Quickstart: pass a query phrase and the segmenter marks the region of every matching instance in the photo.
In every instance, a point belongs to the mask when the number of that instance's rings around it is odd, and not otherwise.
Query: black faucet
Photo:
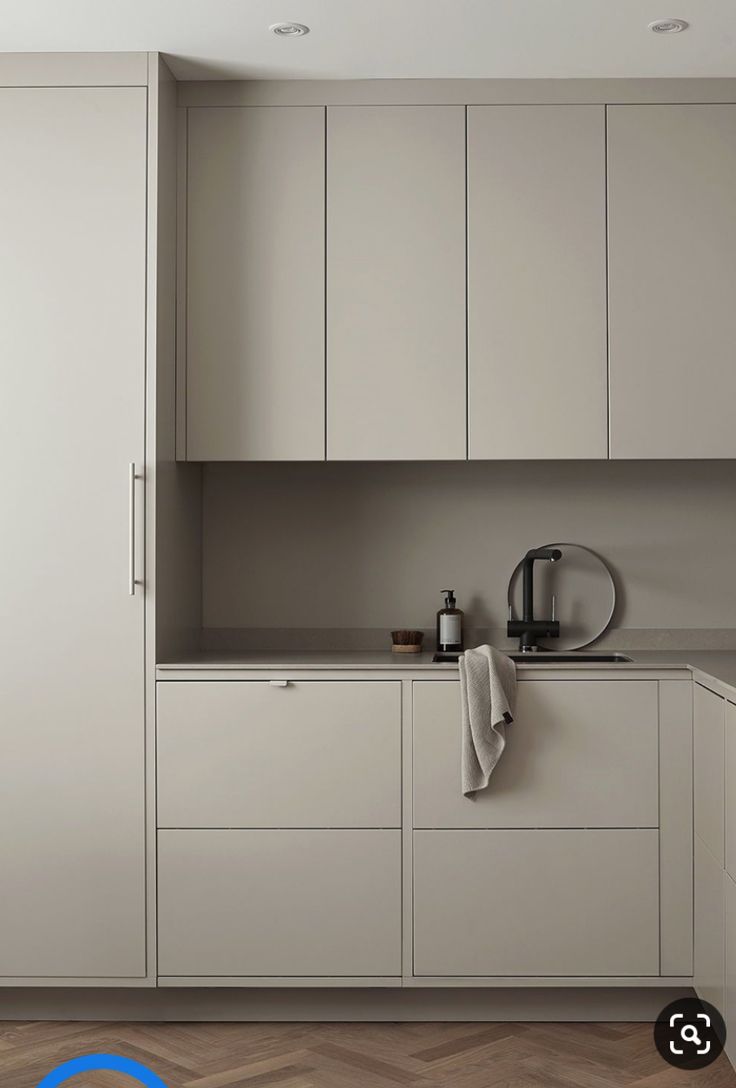
[[[559,548],[539,548],[528,551],[522,562],[523,590],[523,615],[521,620],[515,620],[510,616],[507,627],[508,637],[519,637],[519,650],[523,653],[538,651],[537,639],[541,637],[554,638],[559,637],[560,631],[559,623],[555,618],[555,602],[552,598],[552,618],[547,620],[534,620],[534,609],[533,565],[536,560],[555,562],[561,559],[562,553]]]

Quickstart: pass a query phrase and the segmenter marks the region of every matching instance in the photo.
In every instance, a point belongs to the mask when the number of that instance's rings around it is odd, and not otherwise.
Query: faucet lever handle
[[[551,598],[551,617],[552,621],[556,621],[556,596],[554,593]]]

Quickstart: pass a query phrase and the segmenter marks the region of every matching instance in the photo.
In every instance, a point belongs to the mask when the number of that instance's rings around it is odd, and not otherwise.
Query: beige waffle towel
[[[505,725],[513,723],[516,694],[516,667],[514,662],[505,654],[487,645],[466,651],[459,660],[462,713],[462,793],[471,798],[476,791],[487,787],[492,773],[505,747]]]

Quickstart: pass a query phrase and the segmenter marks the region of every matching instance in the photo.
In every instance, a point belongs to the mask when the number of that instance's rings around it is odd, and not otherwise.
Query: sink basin
[[[569,663],[592,664],[622,663],[631,662],[632,658],[620,653],[600,653],[580,651],[540,651],[528,653],[512,653],[508,655],[517,663]]]
[[[516,663],[535,664],[572,663],[589,665],[594,664],[624,663],[631,662],[631,658],[621,653],[601,653],[581,651],[539,651],[528,653],[513,652],[507,655]],[[457,661],[460,656],[459,652],[435,653],[433,660],[437,662],[453,663]]]

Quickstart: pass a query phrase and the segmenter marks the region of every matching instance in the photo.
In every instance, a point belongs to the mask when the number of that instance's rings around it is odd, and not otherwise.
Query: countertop
[[[204,651],[188,655],[176,661],[158,663],[157,674],[160,679],[171,679],[183,673],[201,674],[205,673],[288,669],[292,670],[347,671],[361,670],[439,672],[452,675],[458,672],[457,663],[434,663],[430,653],[411,655],[375,652],[317,653],[228,653],[221,651]],[[630,662],[586,664],[545,661],[543,654],[517,666],[520,673],[545,671],[568,672],[584,668],[615,675],[623,671],[656,670],[689,670],[694,678],[720,694],[733,696],[736,692],[736,651],[637,651],[625,650]]]

